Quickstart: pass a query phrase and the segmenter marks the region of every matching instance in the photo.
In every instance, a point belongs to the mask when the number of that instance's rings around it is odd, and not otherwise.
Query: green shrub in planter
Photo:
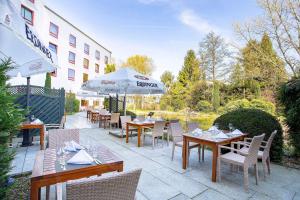
[[[232,123],[234,127],[240,130],[245,133],[249,133],[247,137],[251,137],[265,133],[266,135],[264,140],[267,140],[273,131],[276,130],[278,131],[276,137],[274,138],[270,153],[271,159],[273,161],[280,162],[283,154],[283,143],[282,128],[280,124],[276,118],[272,115],[268,113],[261,110],[255,109],[245,109],[237,109],[233,111],[224,114],[217,118],[214,122],[219,124],[220,129],[225,130],[229,130],[228,125],[230,123]]]

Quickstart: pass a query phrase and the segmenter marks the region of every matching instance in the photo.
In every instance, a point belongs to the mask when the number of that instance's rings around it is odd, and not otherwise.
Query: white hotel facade
[[[111,60],[111,51],[106,48],[54,11],[45,5],[42,0],[12,0],[23,17],[26,21],[39,35],[45,45],[49,45],[49,48],[56,52],[58,59],[58,67],[57,71],[51,74],[52,88],[64,88],[66,92],[72,92],[76,94],[80,91],[81,84],[86,81],[94,78],[104,73],[104,68]],[[82,107],[89,105],[97,105],[101,104],[99,98],[76,96],[81,102]],[[33,85],[44,86],[46,74],[31,76],[31,84]],[[9,82],[14,85],[26,84],[26,78],[16,77]]]

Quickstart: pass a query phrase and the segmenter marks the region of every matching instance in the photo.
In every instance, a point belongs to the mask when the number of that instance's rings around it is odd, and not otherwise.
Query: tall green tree
[[[200,67],[200,62],[198,58],[196,57],[196,53],[192,50],[188,50],[188,51],[184,59],[184,63],[182,68],[179,73],[178,77],[178,81],[184,86],[186,86],[190,83],[193,83],[201,79],[201,75],[202,75]]]
[[[44,87],[48,89],[51,89],[51,77],[50,73],[46,73],[46,77]]]
[[[164,83],[164,84],[166,88],[168,92],[169,90],[172,85],[174,81],[174,74],[173,76],[172,72],[168,71],[165,71],[161,76],[160,78],[162,83]]]
[[[220,87],[218,82],[214,82],[213,85],[212,100],[212,104],[215,111],[220,107]]]
[[[142,55],[134,55],[130,57],[129,57],[125,63],[123,63],[123,66],[126,67],[131,67],[136,70],[136,71],[145,75],[151,75],[154,69],[154,65],[152,60],[150,57]]]
[[[10,140],[18,131],[20,123],[24,120],[24,114],[22,110],[18,109],[14,102],[14,98],[8,93],[6,81],[9,80],[5,73],[10,69],[12,64],[11,60],[0,60],[0,119],[0,154],[1,152],[0,161],[0,199],[6,199],[7,192],[9,188],[8,188],[7,184],[8,176],[7,174],[10,170],[10,164],[14,156],[14,152],[9,149],[8,144]]]
[[[114,64],[107,64],[105,68],[104,67],[104,72],[105,74],[116,71],[116,65]]]

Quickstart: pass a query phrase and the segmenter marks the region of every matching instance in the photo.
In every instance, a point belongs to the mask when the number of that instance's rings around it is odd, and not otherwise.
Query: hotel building
[[[81,84],[86,81],[94,78],[103,74],[106,64],[110,63],[111,57],[111,51],[107,49],[74,25],[65,19],[60,15],[45,5],[42,0],[12,0],[12,1],[20,11],[21,15],[30,26],[39,34],[45,45],[49,45],[49,48],[56,52],[58,59],[58,69],[51,74],[52,88],[64,88],[66,92],[71,92],[77,94],[80,90]],[[81,107],[96,105],[100,103],[101,99],[93,97],[84,97],[76,96],[81,102]],[[31,76],[31,84],[33,85],[44,86],[46,74]],[[9,82],[14,85],[26,84],[26,78],[15,77]]]

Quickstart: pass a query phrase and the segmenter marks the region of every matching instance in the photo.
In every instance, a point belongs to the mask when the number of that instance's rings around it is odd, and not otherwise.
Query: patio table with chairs
[[[207,146],[211,148],[213,154],[212,157],[213,157],[212,162],[212,175],[211,180],[216,183],[217,171],[217,167],[218,147],[220,145],[224,145],[231,144],[231,142],[234,142],[242,140],[247,136],[247,134],[237,135],[239,136],[234,136],[222,139],[219,139],[213,138],[211,133],[205,134],[198,136],[194,136],[193,134],[187,133],[188,134],[183,134],[183,138],[182,159],[182,168],[186,170],[188,163],[188,151],[189,143],[191,142],[196,143]]]

